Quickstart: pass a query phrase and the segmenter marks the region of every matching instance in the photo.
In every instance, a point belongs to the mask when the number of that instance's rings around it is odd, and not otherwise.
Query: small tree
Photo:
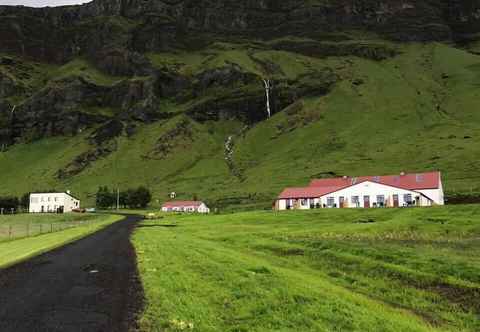
[[[100,208],[109,208],[115,205],[116,198],[114,193],[110,192],[107,186],[100,186],[97,192],[96,197],[96,206]]]
[[[136,200],[136,202],[135,202],[137,206],[142,208],[146,208],[151,201],[152,197],[150,190],[145,187],[141,186],[135,190]]]
[[[26,193],[24,194],[23,194],[20,200],[20,204],[21,208],[27,211],[28,211],[30,202],[30,193]]]
[[[20,204],[20,202],[18,198],[13,196],[10,196],[6,197],[0,197],[0,209],[2,209],[4,211],[17,210]]]
[[[136,191],[132,189],[128,189],[125,193],[124,191],[125,201],[125,205],[129,207],[134,208],[137,206],[137,202]]]
[[[119,194],[119,204],[124,208],[126,208],[128,205],[128,192],[126,191],[121,191]]]

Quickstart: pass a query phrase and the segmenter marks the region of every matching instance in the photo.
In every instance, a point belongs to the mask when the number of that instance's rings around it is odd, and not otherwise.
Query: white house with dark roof
[[[30,194],[29,213],[67,213],[80,208],[80,200],[67,191],[68,192],[56,193],[34,193]]]
[[[423,206],[444,205],[444,195],[440,172],[430,172],[428,173],[405,174],[385,176],[346,177],[338,178],[313,180],[309,187],[297,188],[286,188],[278,197],[275,204],[276,210],[327,208],[361,208],[384,207]]]

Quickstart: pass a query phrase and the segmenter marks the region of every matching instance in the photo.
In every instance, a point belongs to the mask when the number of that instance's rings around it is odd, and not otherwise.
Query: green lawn
[[[30,236],[14,240],[8,240],[8,236],[3,238],[4,242],[0,242],[0,268],[5,268],[21,261],[56,248],[91,234],[123,218],[117,215],[66,215],[28,215],[6,216],[0,216],[0,230],[11,225],[14,230],[23,231],[26,227],[26,225],[30,225]],[[43,234],[33,233],[38,230],[39,225],[43,225]],[[2,237],[6,234],[0,234],[0,241],[2,241]],[[64,228],[66,224],[68,224],[68,228]]]
[[[169,216],[156,221],[145,221],[133,237],[146,296],[146,307],[140,322],[143,331],[383,331],[480,331],[480,205],[420,209],[334,210],[278,213],[265,211],[211,216]]]

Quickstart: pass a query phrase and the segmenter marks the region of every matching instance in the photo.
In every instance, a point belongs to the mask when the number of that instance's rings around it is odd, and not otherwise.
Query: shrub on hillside
[[[7,210],[17,210],[20,204],[20,202],[18,198],[13,196],[9,196],[7,197],[0,197],[0,209]]]

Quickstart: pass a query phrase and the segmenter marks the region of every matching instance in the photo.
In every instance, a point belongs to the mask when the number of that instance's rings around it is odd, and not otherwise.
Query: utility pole
[[[119,211],[120,194],[119,187],[117,187],[117,211]]]

